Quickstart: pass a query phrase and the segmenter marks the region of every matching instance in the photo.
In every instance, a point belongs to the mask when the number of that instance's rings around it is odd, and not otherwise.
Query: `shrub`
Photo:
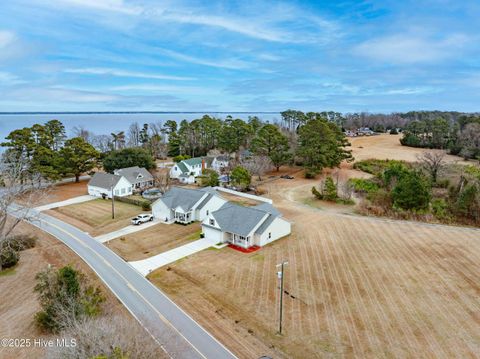
[[[335,183],[332,178],[330,176],[326,178],[324,182],[321,186],[321,190],[319,191],[314,187],[312,187],[312,193],[317,199],[329,201],[337,201],[338,197],[337,191],[337,187]]]
[[[17,235],[10,237],[8,240],[10,247],[14,249],[16,251],[21,251],[35,247],[36,243],[36,237],[35,237],[28,235]]]
[[[379,185],[371,180],[359,178],[352,178],[348,180],[350,184],[351,183],[353,187],[355,192],[360,193],[371,193],[375,192],[379,190]]]
[[[38,326],[45,330],[55,333],[70,326],[79,319],[89,317],[95,316],[100,313],[100,304],[105,300],[99,288],[90,286],[83,273],[69,266],[65,266],[57,271],[50,267],[36,275],[37,283],[33,291],[38,292],[38,297],[42,310],[35,315],[35,320]]]
[[[337,191],[337,187],[332,178],[333,177],[327,177],[325,180],[323,188],[323,193],[325,200],[330,201],[335,201],[338,197]]]
[[[423,210],[428,208],[431,197],[431,188],[427,181],[417,172],[409,172],[401,176],[392,191],[392,199],[395,207],[406,210]]]
[[[8,268],[15,266],[18,262],[19,261],[19,257],[18,253],[15,249],[6,246],[0,249],[0,267],[2,270]]]
[[[305,172],[304,177],[307,179],[313,179],[317,176],[317,172],[313,170],[306,169]]]
[[[450,218],[449,210],[448,205],[445,201],[444,199],[438,198],[433,200],[431,205],[432,209],[432,212],[435,217],[441,220],[445,220]]]
[[[175,156],[173,159],[174,162],[177,163],[187,159],[189,159],[192,157],[188,155],[178,155],[179,156]]]
[[[450,186],[450,180],[448,179],[444,179],[442,180],[437,180],[435,184],[435,187],[440,188],[449,188]]]
[[[368,159],[354,163],[353,168],[378,176],[382,174],[388,167],[396,164],[400,165],[401,164],[406,165],[404,161],[394,160]]]
[[[145,211],[151,210],[151,203],[149,200],[145,199],[136,198],[128,197],[119,197],[115,196],[115,200],[117,201],[135,205],[140,207]]]

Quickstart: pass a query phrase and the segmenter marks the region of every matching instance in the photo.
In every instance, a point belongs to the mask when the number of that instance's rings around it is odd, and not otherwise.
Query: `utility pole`
[[[288,266],[288,261],[283,261],[283,262],[275,266],[278,268],[282,268],[277,273],[277,275],[280,280],[280,294],[279,307],[280,305],[279,312],[279,334],[282,334],[282,328],[283,312],[283,308],[284,280],[284,268],[287,264]]]
[[[115,215],[114,198],[114,188],[112,184],[111,190],[112,206],[112,219],[115,219]]]

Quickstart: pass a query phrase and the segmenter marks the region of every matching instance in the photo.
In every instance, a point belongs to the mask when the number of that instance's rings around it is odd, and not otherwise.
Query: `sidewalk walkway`
[[[97,197],[92,196],[88,195],[85,195],[76,197],[66,200],[62,201],[48,204],[37,207],[35,209],[39,211],[43,211],[59,207],[68,206],[68,205],[81,203],[93,200],[97,198]]]
[[[139,272],[143,275],[146,276],[152,271],[166,265],[185,257],[206,249],[215,245],[217,241],[211,239],[203,238],[193,242],[162,253],[152,257],[143,260],[128,262],[130,264]]]
[[[94,238],[98,241],[102,243],[112,240],[112,239],[127,235],[133,233],[140,231],[153,226],[160,223],[169,224],[169,223],[162,222],[158,219],[154,219],[153,221],[145,223],[143,223],[139,225],[131,225],[109,233],[95,237]]]

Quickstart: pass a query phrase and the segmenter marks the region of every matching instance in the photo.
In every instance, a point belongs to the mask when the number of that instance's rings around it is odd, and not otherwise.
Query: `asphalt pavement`
[[[236,358],[233,354],[181,309],[162,292],[145,278],[130,265],[112,251],[84,232],[60,220],[34,210],[30,210],[28,221],[42,230],[54,236],[67,245],[87,263],[140,323],[157,341],[171,358],[199,358],[226,359]],[[9,213],[14,216],[21,216],[21,210],[17,207],[12,207]]]

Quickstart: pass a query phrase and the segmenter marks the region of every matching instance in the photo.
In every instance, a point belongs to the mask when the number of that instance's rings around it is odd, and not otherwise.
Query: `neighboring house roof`
[[[201,165],[202,161],[202,158],[200,157],[194,157],[196,158],[192,158],[181,161],[183,162],[190,166],[199,165]]]
[[[161,197],[156,201],[161,201],[169,208],[174,208],[181,207],[185,211],[190,210],[206,193],[208,194],[199,204],[195,209],[202,209],[208,202],[213,196],[219,196],[215,188],[211,187],[207,187],[198,189],[193,189],[177,187],[173,187],[168,191]]]
[[[220,228],[224,232],[228,232],[237,234],[243,236],[248,236],[257,225],[262,221],[263,221],[267,212],[260,210],[231,203],[227,203],[218,210],[211,213],[212,215],[217,222]]]
[[[173,187],[163,195],[158,201],[162,201],[168,208],[174,208],[181,207],[185,211],[190,210],[205,194],[205,192],[199,190],[175,187]]]
[[[228,155],[220,155],[216,157],[216,160],[219,161],[225,162],[229,162],[230,158]]]
[[[153,176],[144,168],[141,168],[137,166],[133,166],[135,167],[130,167],[116,170],[113,172],[117,175],[120,175],[125,177],[130,183],[134,184],[142,182],[149,181],[153,180]]]
[[[211,167],[213,162],[215,158],[216,157],[208,156],[206,157],[204,157],[205,162],[207,166],[207,167]]]
[[[123,176],[113,174],[98,172],[94,174],[94,175],[91,179],[88,184],[89,186],[93,186],[101,188],[108,190],[111,190],[112,186],[115,187],[121,179]]]
[[[186,166],[183,162],[184,161],[181,161],[176,164],[182,173],[184,173],[188,172],[188,168]]]

